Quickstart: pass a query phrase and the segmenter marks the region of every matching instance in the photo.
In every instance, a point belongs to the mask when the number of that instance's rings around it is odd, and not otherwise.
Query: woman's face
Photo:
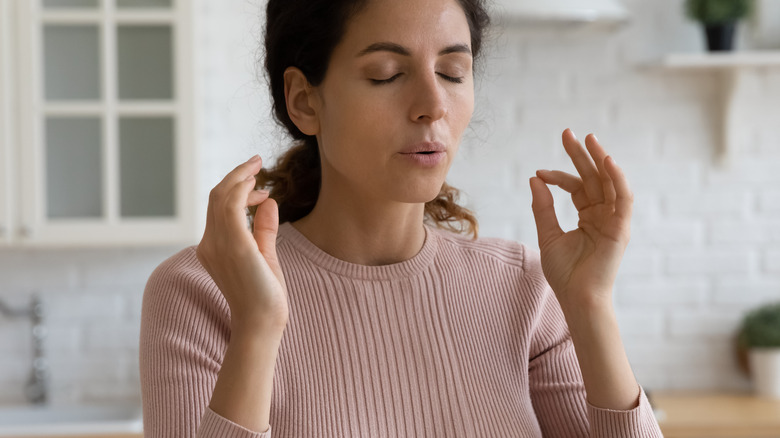
[[[319,100],[317,111],[320,129],[317,135],[323,162],[323,184],[342,184],[370,198],[410,203],[428,202],[437,196],[457,151],[461,136],[470,121],[474,104],[474,90],[469,26],[464,12],[456,0],[371,0],[363,10],[349,21],[344,37],[334,51],[324,80],[315,90]],[[415,154],[416,145],[426,151],[442,149],[436,154]]]

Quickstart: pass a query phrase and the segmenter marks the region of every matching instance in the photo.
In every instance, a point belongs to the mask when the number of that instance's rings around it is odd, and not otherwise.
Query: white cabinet
[[[192,43],[190,0],[1,0],[4,19],[3,26],[11,49],[2,63],[6,86],[15,94],[2,92],[4,125],[14,125],[12,130],[3,129],[4,158],[0,219],[8,223],[4,243],[17,246],[192,244],[199,238],[195,216],[196,152],[193,135]]]
[[[583,23],[620,24],[626,22],[629,17],[628,12],[620,0],[592,0],[588,1],[574,0],[495,0],[493,7],[494,14],[498,17],[498,22],[527,24],[534,23],[560,24],[569,25],[573,23]]]

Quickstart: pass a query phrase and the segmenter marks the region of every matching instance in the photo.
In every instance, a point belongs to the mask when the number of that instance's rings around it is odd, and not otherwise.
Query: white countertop
[[[0,437],[6,436],[61,435],[79,435],[115,433],[142,433],[143,427],[141,406],[137,404],[111,404],[51,406],[20,406],[16,405],[8,406],[0,405]]]

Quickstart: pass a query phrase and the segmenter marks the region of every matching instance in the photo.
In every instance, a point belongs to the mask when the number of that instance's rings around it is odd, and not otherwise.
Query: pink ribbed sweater
[[[503,239],[481,238],[477,241],[426,225],[426,240],[420,252],[409,260],[385,266],[364,266],[345,262],[321,250],[287,222],[280,225],[276,246],[288,288],[290,318],[282,339],[275,368],[269,430],[264,433],[251,432],[207,408],[230,335],[230,310],[215,283],[195,257],[195,247],[186,248],[162,263],[149,277],[143,300],[140,359],[145,437],[456,437],[662,437],[643,389],[638,386],[638,407],[625,411],[599,409],[586,402],[582,378],[564,317],[555,296],[543,277],[538,253],[521,244]]]

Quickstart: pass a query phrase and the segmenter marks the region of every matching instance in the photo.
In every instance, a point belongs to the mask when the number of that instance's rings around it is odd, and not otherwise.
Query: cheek
[[[340,86],[329,98],[327,116],[325,120],[326,126],[334,126],[351,136],[351,131],[358,132],[366,129],[366,124],[370,128],[377,118],[381,118],[380,109],[387,107],[387,102],[382,102],[374,95],[365,91],[360,86]]]
[[[343,95],[340,99],[338,109],[331,120],[341,132],[341,138],[345,143],[349,143],[351,148],[358,148],[354,153],[358,155],[364,155],[371,154],[371,150],[375,151],[387,142],[389,135],[396,130],[398,119],[397,110],[394,114],[393,108],[398,108],[398,104],[368,93],[353,90]]]
[[[463,92],[459,94],[458,99],[459,99],[458,106],[460,109],[460,116],[466,119],[470,119],[473,113],[475,102],[475,97],[473,85],[466,88]]]
[[[458,132],[453,133],[459,137],[468,126],[472,117],[474,109],[474,93],[465,92],[455,95],[451,104],[451,127]]]
[[[359,93],[353,89],[334,94],[327,102],[327,107],[322,116],[321,122],[324,153],[332,164],[342,172],[358,175],[375,171],[369,170],[379,163],[380,154],[376,149],[383,147],[382,139],[387,139],[389,122],[392,118],[387,113],[387,106],[371,98],[364,93]]]

